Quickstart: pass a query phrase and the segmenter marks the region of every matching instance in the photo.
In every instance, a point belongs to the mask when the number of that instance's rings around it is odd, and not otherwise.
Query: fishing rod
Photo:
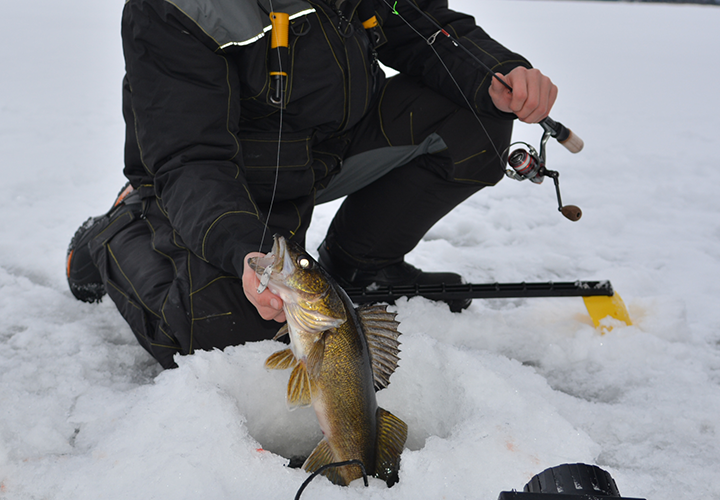
[[[443,284],[436,287],[413,286],[407,287],[350,287],[346,290],[355,303],[393,301],[403,296],[421,296],[434,300],[445,300],[450,306],[451,311],[459,312],[466,306],[468,298],[555,297],[581,296],[584,301],[594,325],[598,328],[602,319],[609,316],[628,325],[632,324],[626,308],[619,294],[615,293],[609,281],[592,282],[578,281],[563,283],[505,283],[449,285]],[[582,217],[582,210],[574,205],[563,205],[559,185],[559,172],[547,169],[546,144],[551,136],[572,153],[579,153],[584,147],[583,140],[566,127],[548,116],[539,123],[543,129],[539,151],[526,143],[512,143],[507,150],[517,144],[523,144],[528,149],[516,149],[507,156],[509,166],[506,170],[506,175],[520,181],[528,179],[539,185],[546,176],[553,178],[558,204],[558,209],[568,220],[577,221]],[[487,130],[450,70],[434,46],[439,35],[444,36],[456,47],[461,49],[493,78],[497,80],[512,93],[512,88],[509,84],[416,5],[412,0],[407,0],[408,4],[435,27],[436,31],[429,37],[422,34],[396,9],[399,0],[392,5],[387,0],[383,0],[393,14],[399,16],[403,22],[429,45],[464,99],[468,108],[488,138],[500,161],[504,164],[503,155],[497,150]]]
[[[522,142],[512,143],[510,147],[521,144],[528,149],[520,148],[512,151],[508,157],[508,163],[511,168],[506,170],[507,176],[519,181],[529,179],[532,183],[541,184],[545,176],[553,178],[558,205],[558,209],[568,220],[575,221],[580,219],[582,215],[581,209],[574,205],[563,205],[559,184],[559,172],[547,169],[546,164],[546,144],[551,136],[572,153],[579,153],[584,147],[584,141],[568,128],[548,116],[539,122],[543,130],[539,152],[527,143]],[[435,27],[437,31],[427,38],[416,29],[397,10],[397,0],[392,6],[387,0],[383,0],[393,14],[397,15],[414,31],[427,42],[443,65],[465,100],[471,111],[489,138],[487,131],[465,95],[440,56],[433,46],[439,36],[444,36],[456,47],[462,50],[473,60],[477,63],[493,78],[499,82],[512,93],[513,89],[510,85],[467,48],[463,45],[411,0],[407,0],[408,4]],[[496,152],[504,164],[502,157],[496,149]]]

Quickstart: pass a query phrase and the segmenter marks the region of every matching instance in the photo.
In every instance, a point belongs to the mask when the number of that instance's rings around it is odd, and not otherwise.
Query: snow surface
[[[560,171],[564,202],[582,207],[584,218],[575,224],[558,214],[552,185],[508,180],[471,198],[434,227],[408,259],[427,270],[455,270],[475,282],[610,280],[627,305],[634,324],[602,335],[592,327],[581,298],[476,301],[461,315],[419,297],[396,305],[403,335],[401,365],[379,397],[380,404],[407,421],[410,429],[398,484],[390,490],[378,479],[341,488],[319,479],[310,484],[302,498],[495,499],[501,490],[521,489],[531,476],[550,466],[570,462],[597,463],[613,475],[623,496],[653,499],[720,498],[720,256],[719,81],[720,9],[712,6],[573,2],[460,0],[450,4],[473,13],[489,33],[526,56],[560,85],[560,97],[551,116],[574,129],[587,143],[584,151],[574,156],[552,141],[547,166]],[[0,23],[0,155],[3,171],[0,199],[0,499],[191,499],[292,498],[308,474],[285,466],[288,456],[308,453],[321,437],[312,411],[287,412],[283,401],[288,372],[266,372],[262,361],[279,347],[271,341],[179,358],[179,369],[163,372],[139,346],[109,300],[95,306],[77,302],[68,291],[63,273],[66,245],[77,227],[89,216],[105,212],[124,180],[121,173],[124,131],[119,104],[123,66],[118,24],[123,1],[4,2]],[[317,247],[336,204],[320,207],[309,234],[309,248]],[[538,146],[541,128],[521,125],[514,137]]]

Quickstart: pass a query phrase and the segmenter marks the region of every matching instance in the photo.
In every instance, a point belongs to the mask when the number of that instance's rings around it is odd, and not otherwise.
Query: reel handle
[[[572,153],[578,153],[583,149],[584,145],[583,140],[562,124],[553,120],[549,116],[538,123],[567,149]]]
[[[582,216],[582,210],[578,207],[574,205],[566,205],[559,208],[559,210],[562,214],[564,216],[571,221],[578,221]]]

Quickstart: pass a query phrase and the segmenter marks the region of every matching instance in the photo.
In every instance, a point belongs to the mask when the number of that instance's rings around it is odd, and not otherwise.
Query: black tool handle
[[[434,300],[452,300],[470,298],[484,299],[499,298],[561,297],[584,296],[612,296],[614,292],[611,283],[607,281],[577,281],[573,282],[544,282],[536,283],[526,282],[518,283],[454,284],[389,286],[357,287],[343,287],[352,301],[358,304],[373,302],[394,301],[402,297],[422,296]]]

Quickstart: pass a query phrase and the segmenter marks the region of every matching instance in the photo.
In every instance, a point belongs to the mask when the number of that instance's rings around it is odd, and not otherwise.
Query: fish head
[[[336,285],[319,263],[299,245],[279,235],[275,235],[273,247],[270,253],[264,256],[251,258],[248,262],[251,268],[260,276],[268,276],[268,287],[271,292],[281,297],[291,333],[295,333],[295,338],[301,333],[317,335],[329,329],[342,325],[347,319],[347,311],[336,289]]]

